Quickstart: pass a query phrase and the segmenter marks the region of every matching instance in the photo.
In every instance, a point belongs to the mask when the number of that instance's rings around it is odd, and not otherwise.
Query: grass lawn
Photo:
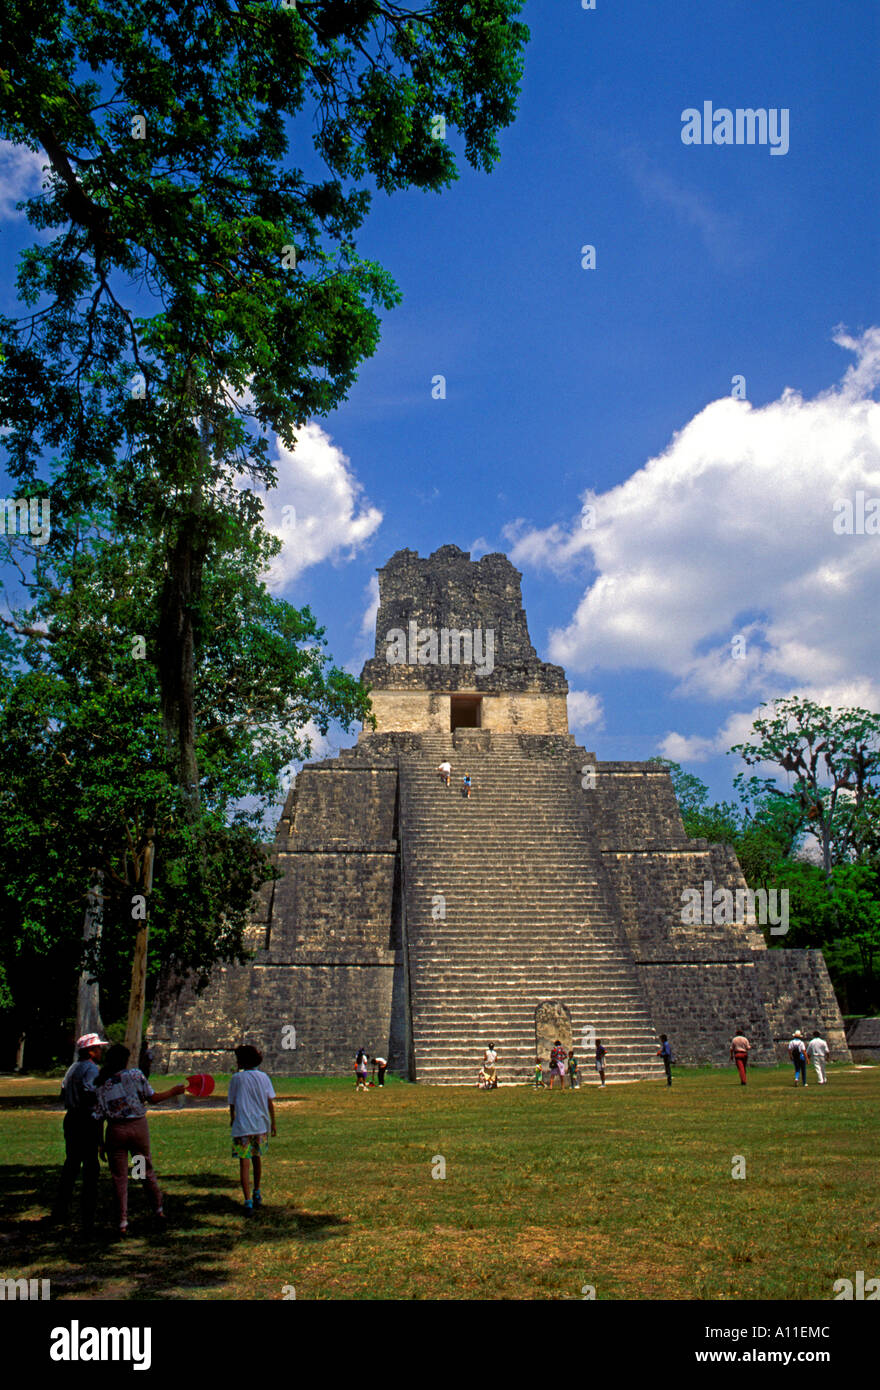
[[[53,1299],[281,1299],[294,1288],[298,1299],[582,1298],[582,1286],[593,1285],[597,1299],[831,1299],[834,1279],[880,1276],[880,1213],[877,1200],[880,1141],[880,1068],[831,1067],[829,1086],[795,1090],[789,1068],[754,1071],[742,1089],[733,1070],[678,1070],[670,1092],[661,1081],[550,1093],[512,1087],[486,1093],[470,1088],[423,1088],[390,1079],[384,1090],[358,1094],[348,1079],[276,1080],[279,1134],[265,1163],[263,1210],[246,1220],[230,1145],[223,1077],[211,1102],[166,1103],[150,1113],[152,1148],[172,1228],[154,1236],[139,1183],[130,1195],[131,1238],[123,1245],[112,1241],[110,1180],[102,1170],[101,1207],[107,1226],[90,1245],[39,1223],[52,1200],[64,1154],[57,1080],[0,1077],[0,1179],[4,1195],[0,1276],[51,1278]],[[736,1154],[745,1158],[745,1178],[732,1177]],[[432,1177],[438,1155],[445,1159],[446,1179]]]

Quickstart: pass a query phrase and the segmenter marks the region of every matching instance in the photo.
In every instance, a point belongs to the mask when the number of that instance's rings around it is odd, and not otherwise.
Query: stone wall
[[[880,1062],[880,1018],[863,1018],[850,1027],[847,1036],[847,1042],[853,1061],[859,1063],[867,1063]]]
[[[201,996],[191,980],[165,979],[152,1012],[151,1039],[157,1045],[157,1070],[232,1069],[232,1046],[245,1039],[261,1045],[267,1069],[285,1073],[349,1073],[359,1046],[388,1056],[392,1067],[411,1075],[412,1039],[407,950],[401,871],[400,788],[416,763],[423,774],[423,735],[436,764],[441,735],[448,734],[451,749],[491,752],[494,738],[512,766],[513,746],[533,759],[555,761],[559,776],[543,812],[567,854],[553,889],[575,895],[583,890],[608,943],[600,991],[625,957],[628,995],[642,991],[643,1027],[669,1033],[678,1061],[725,1063],[732,1034],[743,1026],[753,1042],[755,1061],[772,1062],[794,1028],[822,1027],[836,1057],[848,1056],[841,1018],[821,953],[768,948],[754,923],[682,922],[682,892],[710,884],[735,892],[746,887],[732,849],[686,838],[668,772],[651,763],[598,762],[567,733],[565,672],[536,657],[522,606],[519,573],[502,554],[475,561],[455,546],[444,546],[426,559],[401,550],[381,569],[376,655],[364,668],[364,679],[372,688],[378,728],[336,758],[303,768],[284,807],[272,852],[280,877],[262,891],[247,942],[254,955],[249,965],[217,967]],[[493,667],[480,675],[475,665],[412,661],[409,637],[406,663],[388,664],[386,646],[390,630],[451,630],[493,632]],[[483,728],[450,731],[450,699],[464,691],[483,695]],[[428,800],[416,828],[441,854],[449,847]],[[523,865],[527,826],[512,825],[508,853]],[[529,786],[517,784],[509,799],[527,804]],[[572,943],[584,927],[582,916],[572,926]]]
[[[770,1023],[779,1060],[788,1060],[787,1045],[795,1029],[800,1029],[807,1040],[817,1028],[827,1042],[834,1060],[851,1061],[844,1024],[821,951],[783,948],[766,950],[761,957],[756,959],[762,995]]]
[[[481,727],[499,732],[517,732],[547,734],[568,732],[566,695],[562,694],[532,692],[495,694],[478,692],[475,687],[466,693],[482,694]],[[420,690],[376,689],[371,692],[372,712],[376,722],[376,732],[404,731],[445,733],[451,730],[451,695]],[[372,731],[366,728],[362,736],[371,737]]]
[[[386,1056],[393,1069],[405,1069],[407,1045],[397,818],[397,770],[379,739],[369,757],[358,759],[357,750],[348,750],[338,759],[302,768],[278,826],[273,858],[281,877],[263,891],[260,916],[248,942],[256,953],[251,964],[216,968],[206,990],[197,995],[193,981],[165,980],[153,1015],[150,1029],[159,1071],[230,1070],[235,1066],[229,1050],[240,1040],[253,1041],[263,1050],[265,1068],[286,1074],[345,1073],[360,1046]]]
[[[474,561],[456,546],[443,546],[426,559],[409,550],[398,551],[379,572],[380,602],[377,617],[375,656],[365,664],[362,680],[376,690],[428,689],[442,693],[463,690],[518,693],[535,692],[567,694],[567,685],[562,668],[540,661],[530,640],[520,589],[521,576],[504,554],[491,554]],[[417,643],[410,640],[410,624],[414,634],[447,631],[493,633],[492,670],[480,675],[477,665],[419,659]],[[407,633],[407,659],[405,663],[389,662],[389,633]]]
[[[685,890],[703,891],[706,882],[735,894],[747,887],[732,847],[687,839],[668,772],[648,764],[596,763],[597,832],[604,849],[604,860],[617,896],[618,907],[657,1029],[669,1033],[680,1062],[726,1064],[730,1037],[743,1027],[753,1045],[753,1060],[768,1064],[781,1057],[793,1029],[821,1026],[836,1056],[847,1056],[842,1021],[822,953],[780,949],[768,951],[762,930],[753,921],[701,922],[686,925],[682,920]]]

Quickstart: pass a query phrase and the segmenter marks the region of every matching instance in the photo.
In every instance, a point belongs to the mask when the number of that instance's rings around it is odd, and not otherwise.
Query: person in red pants
[[[751,1045],[742,1028],[732,1040],[730,1054],[736,1065],[742,1086],[747,1084],[746,1073],[749,1053],[751,1049]]]

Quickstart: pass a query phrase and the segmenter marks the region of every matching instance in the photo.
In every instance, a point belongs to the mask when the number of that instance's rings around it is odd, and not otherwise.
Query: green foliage
[[[708,790],[700,780],[666,759],[651,760],[669,768],[687,835],[732,844],[749,886],[788,891],[790,928],[785,940],[769,943],[777,948],[796,947],[822,948],[837,993],[846,1007],[859,1012],[880,1008],[880,982],[876,965],[880,957],[880,791],[880,717],[863,710],[833,711],[799,699],[773,701],[773,714],[755,721],[756,738],[731,750],[742,753],[747,764],[776,762],[792,779],[791,789],[780,788],[773,778],[739,773],[734,780],[740,804],[708,803]],[[804,836],[818,840],[823,852],[822,864],[804,857]]]
[[[45,548],[13,555],[20,592],[0,643],[4,695],[0,855],[12,931],[0,955],[0,1004],[13,995],[39,1013],[33,974],[51,956],[56,977],[66,979],[78,960],[81,913],[93,872],[103,873],[105,926],[101,981],[112,991],[132,936],[132,895],[144,890],[147,845],[155,844],[150,969],[177,956],[196,968],[240,950],[248,903],[267,873],[257,840],[259,813],[240,810],[244,796],[263,804],[275,794],[279,769],[300,751],[297,729],[365,717],[369,706],[357,682],[325,661],[315,619],[271,598],[260,578],[278,546],[266,533],[257,487],[274,485],[269,432],[293,448],[298,427],[336,408],[378,343],[380,318],[400,297],[387,271],[356,252],[373,188],[442,190],[458,175],[452,140],[434,137],[441,117],[473,167],[489,169],[498,157],[498,134],[513,118],[526,34],[517,0],[432,0],[413,12],[373,0],[307,0],[286,10],[264,0],[65,0],[42,9],[8,0],[0,33],[0,136],[46,154],[48,188],[24,206],[38,237],[20,258],[17,283],[22,317],[0,316],[0,428],[9,472],[21,496],[51,495],[52,531]],[[133,636],[146,639],[145,660],[132,660]]]
[[[150,980],[172,960],[203,971],[219,958],[241,958],[252,895],[271,875],[261,843],[262,806],[278,798],[281,770],[310,751],[299,731],[310,717],[324,733],[333,719],[348,725],[367,716],[367,696],[355,679],[329,664],[315,619],[272,597],[258,578],[265,552],[242,543],[206,576],[204,598],[211,629],[198,644],[196,750],[200,771],[198,813],[194,818],[165,737],[156,663],[134,658],[132,632],[143,636],[147,653],[155,649],[155,554],[94,539],[57,573],[58,591],[43,594],[28,614],[32,629],[47,635],[20,638],[19,658],[0,665],[0,878],[5,931],[0,950],[7,987],[21,1013],[31,1013],[46,983],[39,976],[51,958],[57,1011],[64,1014],[63,991],[70,990],[77,966],[87,892],[96,872],[102,877],[103,939],[98,967],[108,1009],[121,1011],[143,884],[145,848],[151,839],[158,850],[150,906]],[[242,810],[242,798],[254,798],[255,809]]]
[[[761,785],[773,799],[784,800],[801,813],[804,830],[820,844],[825,872],[877,847],[877,800],[880,789],[880,715],[860,708],[835,711],[796,696],[761,705],[771,713],[754,721],[752,741],[733,746],[730,752],[739,754],[748,765],[777,764],[791,779],[790,791],[777,787],[774,779],[751,778],[751,785]]]

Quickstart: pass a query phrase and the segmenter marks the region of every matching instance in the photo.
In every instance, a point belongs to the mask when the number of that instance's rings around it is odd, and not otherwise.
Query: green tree
[[[5,930],[0,947],[0,1004],[15,1008],[10,1021],[54,1030],[50,1012],[64,1017],[76,968],[88,886],[99,877],[103,899],[101,958],[86,963],[98,972],[111,1016],[119,1011],[138,934],[146,931],[145,856],[159,846],[153,881],[148,979],[174,959],[204,973],[217,959],[241,959],[252,895],[271,874],[261,843],[262,805],[277,798],[280,771],[311,750],[299,731],[309,718],[325,733],[333,719],[345,725],[368,716],[366,692],[353,677],[333,667],[323,652],[322,634],[308,610],[299,612],[269,593],[260,578],[274,544],[239,546],[207,573],[197,659],[196,753],[200,771],[199,801],[195,816],[177,775],[176,761],[165,740],[156,665],[140,655],[156,642],[155,557],[147,548],[97,538],[53,569],[54,592],[43,583],[38,601],[17,618],[29,635],[5,638],[0,673],[0,891]]]
[[[865,811],[876,804],[880,774],[880,715],[858,708],[837,711],[794,696],[760,706],[772,712],[754,721],[752,740],[733,746],[730,753],[738,753],[748,765],[776,764],[792,778],[788,792],[778,787],[773,779],[759,779],[773,798],[786,800],[802,814],[805,832],[819,842],[825,874],[830,878],[832,868],[858,855],[870,835]]]
[[[358,255],[355,239],[370,206],[370,188],[442,190],[457,174],[452,135],[462,140],[465,160],[487,170],[498,157],[497,134],[513,117],[527,31],[517,20],[519,0],[432,0],[414,10],[373,0],[305,0],[288,9],[260,0],[66,0],[41,10],[8,0],[0,33],[0,136],[45,152],[51,173],[48,191],[24,205],[40,237],[21,258],[17,284],[25,315],[0,319],[0,417],[10,473],[24,496],[51,492],[52,532],[38,584],[77,547],[85,520],[98,513],[111,534],[147,547],[158,567],[148,653],[158,684],[162,732],[183,798],[175,813],[199,826],[204,777],[199,762],[200,653],[211,572],[235,552],[237,537],[262,535],[261,503],[240,478],[271,487],[270,431],[293,447],[299,426],[337,406],[378,341],[379,315],[399,299],[389,274]],[[137,862],[137,886],[147,895],[155,845],[151,836]],[[27,639],[29,619],[9,629]]]

